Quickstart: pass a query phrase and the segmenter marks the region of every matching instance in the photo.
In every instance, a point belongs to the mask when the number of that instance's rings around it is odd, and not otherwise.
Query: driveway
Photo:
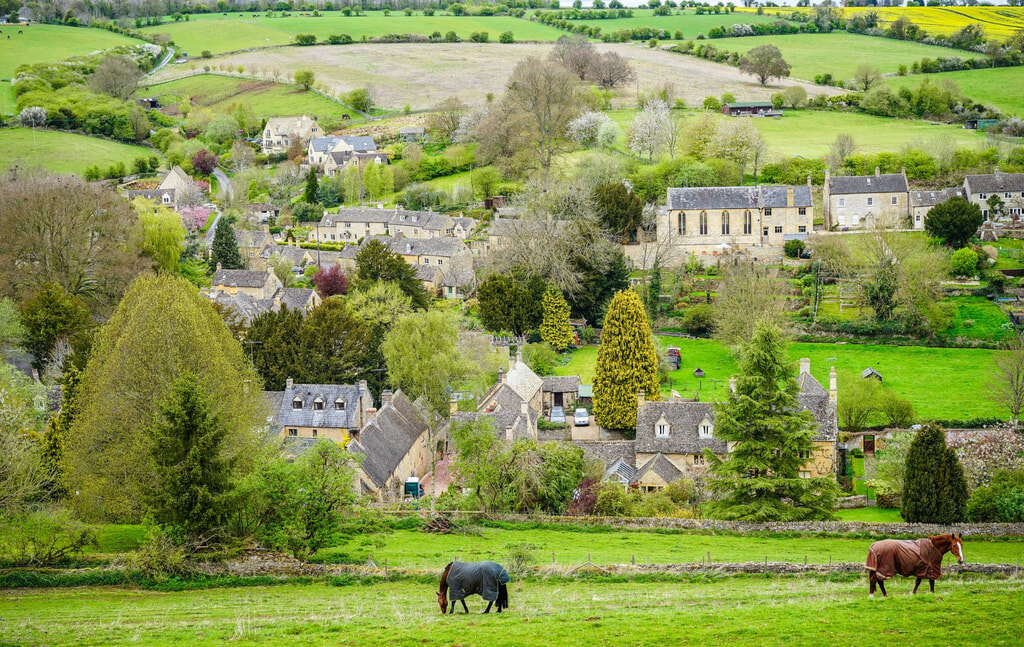
[[[232,183],[229,178],[220,167],[214,168],[213,175],[216,177],[220,191],[222,197],[227,198],[229,203],[233,201],[234,196]]]

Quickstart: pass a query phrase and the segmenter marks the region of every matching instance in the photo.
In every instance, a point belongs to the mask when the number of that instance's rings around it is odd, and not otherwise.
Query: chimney
[[[404,205],[400,204],[396,204],[395,209],[395,213],[400,212],[404,210]]]
[[[998,166],[999,165],[995,166],[993,173],[998,178],[1001,174],[1001,172]]]
[[[520,407],[520,414],[528,419],[529,416],[529,405],[526,400],[522,400]]]
[[[810,374],[810,358],[800,358],[800,368],[799,373],[806,373]]]
[[[880,167],[876,166],[875,171],[875,175],[876,177],[880,177]]]
[[[364,426],[369,423],[375,420],[378,412],[376,408],[370,407],[364,410],[363,423]]]
[[[642,406],[645,402],[645,394],[643,391],[639,391],[637,395],[638,406]]]
[[[521,347],[517,347],[516,356],[516,362],[521,364],[522,360],[522,351]]]
[[[216,266],[216,271],[221,271],[222,269],[222,265],[219,261]]]
[[[502,368],[499,367],[498,372],[498,380],[497,378],[498,383],[503,383],[505,380],[505,374]]]
[[[381,408],[387,405],[391,404],[392,398],[392,390],[384,389],[381,394]]]
[[[812,184],[812,174],[809,173],[807,177],[807,185],[809,189],[811,189],[813,185]],[[826,174],[826,178],[828,173],[828,172],[827,168],[825,172]]]
[[[516,360],[516,356],[513,356],[510,352],[509,363],[509,372],[510,372],[515,369]]]
[[[368,384],[367,380],[359,380],[357,384],[358,388],[360,392],[360,398],[364,394],[368,392]]]
[[[829,401],[833,403],[837,403],[837,378],[836,373],[834,365],[830,370],[829,379]]]
[[[729,388],[730,392],[735,393],[737,388],[737,378],[734,376],[729,378]]]
[[[787,207],[794,207],[794,186],[787,186]]]
[[[286,389],[292,389],[294,385],[293,380],[293,379],[289,377],[287,378],[286,379]]]

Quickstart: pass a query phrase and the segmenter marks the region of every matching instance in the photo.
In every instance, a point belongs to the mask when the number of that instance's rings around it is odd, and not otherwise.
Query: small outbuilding
[[[883,377],[878,371],[873,368],[869,367],[862,371],[861,376],[864,380],[869,378],[876,379],[879,383],[883,382]]]

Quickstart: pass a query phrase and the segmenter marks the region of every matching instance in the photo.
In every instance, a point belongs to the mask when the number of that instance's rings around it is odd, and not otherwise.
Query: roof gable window
[[[344,411],[346,407],[345,401],[339,397],[334,403],[334,407],[336,411]]]
[[[303,401],[300,397],[296,396],[292,402],[292,409],[299,410],[303,409]]]
[[[670,433],[670,426],[666,419],[662,415],[655,424],[655,437],[660,438],[668,438]]]
[[[711,422],[705,417],[698,426],[698,437],[703,439],[706,438],[713,438],[713,426]]]
[[[323,411],[325,407],[325,403],[322,397],[318,396],[313,402],[313,410]]]

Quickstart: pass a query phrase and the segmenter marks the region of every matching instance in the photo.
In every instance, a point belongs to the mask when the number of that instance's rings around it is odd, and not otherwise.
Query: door
[[[563,392],[553,392],[554,402],[554,407],[563,407]]]
[[[863,449],[864,453],[870,455],[874,455],[875,451],[875,437],[872,435],[865,435],[863,439]]]

